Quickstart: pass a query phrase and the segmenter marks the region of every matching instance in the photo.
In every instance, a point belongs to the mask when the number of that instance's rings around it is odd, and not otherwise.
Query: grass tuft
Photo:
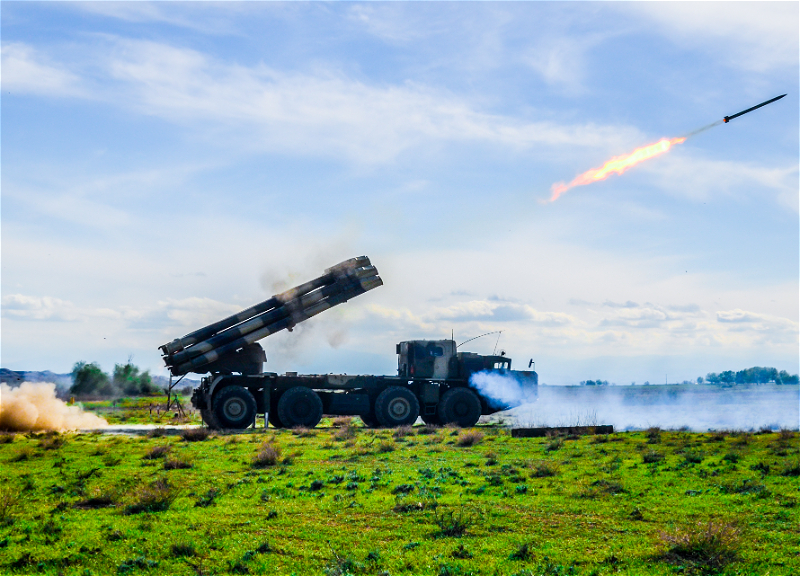
[[[152,460],[165,457],[170,451],[172,447],[169,445],[158,445],[150,449],[143,457],[143,459]]]
[[[178,496],[178,491],[165,480],[161,479],[139,487],[135,496],[135,500],[125,508],[125,514],[130,515],[145,512],[155,512],[167,510]]]
[[[273,466],[279,462],[281,451],[279,446],[271,442],[267,442],[262,444],[257,454],[253,457],[252,466],[256,468],[261,468]]]
[[[481,431],[477,430],[471,430],[462,432],[456,440],[456,445],[462,447],[470,447],[475,445],[479,443],[484,439],[484,435]]]
[[[716,573],[738,559],[738,553],[740,546],[740,532],[733,524],[710,521],[706,524],[700,523],[694,526],[677,530],[671,533],[662,532],[659,537],[669,546],[662,558],[671,563],[690,567],[695,571],[708,574]]]
[[[172,545],[170,549],[171,555],[173,558],[188,557],[192,557],[197,555],[197,552],[193,543],[189,542],[180,542]]]
[[[180,435],[183,440],[188,442],[192,442],[203,441],[209,438],[212,433],[210,429],[203,427],[199,427],[195,428],[188,428],[182,431]]]
[[[547,461],[539,461],[532,464],[531,469],[532,467],[531,477],[541,478],[546,477],[551,477],[556,476],[558,472],[558,468],[554,463]]]
[[[193,468],[193,464],[191,461],[179,458],[166,458],[163,465],[163,469],[167,471],[173,470],[184,469],[189,469]]]

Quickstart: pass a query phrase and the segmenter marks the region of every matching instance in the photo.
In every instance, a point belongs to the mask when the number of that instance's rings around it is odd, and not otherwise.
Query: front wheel
[[[383,391],[377,398],[375,402],[374,411],[376,418],[381,425],[387,427],[395,427],[407,425],[412,425],[416,420],[419,414],[419,402],[415,395],[409,389],[397,386],[392,386]]]
[[[480,400],[474,392],[468,388],[458,387],[449,390],[443,395],[439,405],[438,412],[439,418],[443,424],[448,424],[453,423],[460,427],[473,427],[478,421],[482,412]]]
[[[292,428],[300,426],[308,428],[314,428],[322,418],[323,412],[323,404],[318,394],[310,388],[299,386],[290,389],[283,394],[278,402],[277,416],[285,428]]]
[[[245,388],[233,385],[225,387],[215,396],[213,404],[213,416],[220,428],[235,429],[244,429],[253,424],[255,420],[257,406],[253,395]]]

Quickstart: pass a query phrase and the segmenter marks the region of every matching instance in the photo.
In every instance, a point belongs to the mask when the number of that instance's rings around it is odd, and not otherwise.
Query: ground
[[[800,531],[797,514],[800,497],[800,453],[795,432],[697,433],[652,430],[593,437],[512,438],[507,428],[483,427],[469,430],[423,427],[380,430],[362,429],[359,419],[326,420],[317,430],[257,430],[239,434],[209,434],[203,429],[155,431],[148,436],[36,433],[0,436],[0,458],[4,479],[0,494],[0,574],[323,574],[506,575],[723,573],[786,575],[800,573]]]

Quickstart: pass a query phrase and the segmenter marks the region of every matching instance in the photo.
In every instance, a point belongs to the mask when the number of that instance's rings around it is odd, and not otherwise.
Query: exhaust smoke
[[[685,428],[694,431],[722,430],[797,429],[800,421],[800,388],[795,385],[756,384],[727,387],[708,385],[642,386],[538,386],[538,399],[519,382],[511,377],[495,374],[475,374],[471,380],[472,385],[500,405],[513,406],[509,410],[497,414],[506,419],[512,419],[515,426],[536,427],[598,425],[612,425],[618,430],[635,430],[656,427],[667,429]]]
[[[56,397],[56,385],[52,383],[38,383],[24,382],[17,388],[12,388],[4,383],[0,383],[0,430],[17,431],[59,431],[102,428],[109,424],[105,420],[93,414],[84,412],[79,406],[70,406]]]

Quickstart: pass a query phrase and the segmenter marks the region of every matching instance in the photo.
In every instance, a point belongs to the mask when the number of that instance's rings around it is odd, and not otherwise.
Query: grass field
[[[721,574],[784,575],[800,573],[800,452],[796,433],[694,433],[652,430],[596,437],[515,439],[503,428],[452,429],[423,427],[371,431],[357,426],[359,420],[340,419],[325,428],[287,431],[259,430],[237,435],[211,435],[195,429],[176,435],[137,437],[98,434],[23,434],[0,436],[0,465],[4,473],[0,495],[0,574],[312,574],[551,575],[574,574]]]

